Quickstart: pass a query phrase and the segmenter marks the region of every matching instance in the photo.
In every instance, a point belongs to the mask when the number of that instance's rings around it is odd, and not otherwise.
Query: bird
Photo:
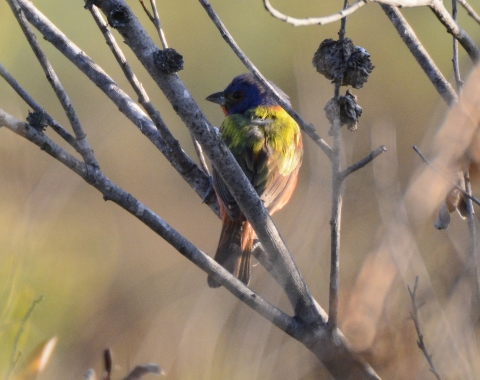
[[[229,149],[266,208],[271,215],[285,206],[290,199],[296,187],[303,154],[303,146],[301,132],[298,124],[278,103],[278,102],[251,73],[237,75],[223,91],[209,95],[206,100],[220,105],[225,117],[219,129],[221,138]],[[214,187],[220,207],[222,226],[220,237],[214,260],[221,265],[246,285],[249,285],[251,268],[251,255],[256,239],[256,234],[214,166],[212,172]],[[209,274],[208,285],[215,289],[221,285]],[[286,103],[290,105],[288,96],[272,83],[276,90]]]

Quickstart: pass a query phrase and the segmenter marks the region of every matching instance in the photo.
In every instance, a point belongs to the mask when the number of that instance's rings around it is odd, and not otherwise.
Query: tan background
[[[322,371],[313,355],[221,289],[208,289],[205,275],[141,223],[111,202],[104,202],[100,194],[37,148],[5,129],[0,129],[0,369],[6,368],[18,322],[34,298],[45,294],[30,320],[20,348],[27,354],[40,342],[56,334],[60,340],[50,365],[40,379],[81,378],[88,367],[100,371],[102,349],[112,347],[118,378],[137,363],[155,362],[161,365],[168,379],[318,379]],[[358,349],[363,350],[380,374],[389,379],[424,379],[428,372],[424,361],[417,353],[406,289],[388,255],[382,256],[385,281],[373,287],[369,300],[379,298],[374,321],[380,332],[370,333],[366,326],[359,332],[347,325],[366,302],[352,298],[359,273],[369,280],[368,264],[382,241],[381,193],[395,188],[400,195],[407,187],[415,166],[421,164],[411,148],[433,133],[445,115],[446,108],[378,5],[369,3],[348,19],[346,34],[370,53],[375,69],[363,89],[354,91],[364,112],[357,133],[345,132],[345,165],[361,159],[379,144],[386,144],[389,151],[378,159],[379,178],[387,178],[384,189],[374,179],[372,165],[348,178],[345,188],[342,240],[340,322]],[[93,84],[47,43],[40,39],[70,96],[105,174],[157,213],[202,250],[212,256],[219,236],[220,222],[152,146]],[[322,109],[333,93],[333,87],[311,67],[311,58],[323,38],[336,38],[339,24],[295,28],[274,19],[265,11],[260,0],[216,1],[211,3],[244,51],[264,74],[290,95],[294,106],[328,140],[328,125]],[[305,137],[305,157],[296,194],[286,209],[274,217],[314,295],[322,306],[328,305],[330,173],[327,157]],[[168,42],[185,57],[185,70],[178,73],[210,120],[218,126],[222,119],[221,111],[203,98],[224,88],[235,75],[245,71],[196,1],[158,1],[158,7]],[[69,125],[5,1],[0,3],[0,60],[40,104],[65,126]],[[82,1],[38,1],[34,4],[134,97]],[[438,298],[443,299],[460,264],[449,235],[461,242],[466,227],[455,216],[451,233],[434,231],[433,214],[415,231],[422,234],[420,249]],[[445,76],[452,79],[451,39],[428,8],[403,11]],[[175,136],[194,158],[189,132],[125,46],[126,55]],[[295,17],[327,15],[340,9],[340,2],[277,1],[273,5]],[[290,313],[289,303],[259,265],[253,269],[252,287]],[[29,107],[0,79],[0,107],[23,120]],[[463,24],[478,43],[478,27],[459,10]],[[154,36],[154,31],[136,0],[128,3]],[[461,50],[462,74],[469,73],[471,63]]]

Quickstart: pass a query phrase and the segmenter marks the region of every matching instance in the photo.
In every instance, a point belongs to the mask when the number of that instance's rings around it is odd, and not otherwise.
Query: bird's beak
[[[226,104],[226,100],[223,92],[218,92],[213,94],[212,94],[207,97],[206,100],[220,105],[223,106]]]

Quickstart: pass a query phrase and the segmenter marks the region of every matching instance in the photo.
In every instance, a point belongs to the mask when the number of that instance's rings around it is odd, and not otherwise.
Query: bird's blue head
[[[225,115],[237,114],[241,114],[250,109],[260,106],[277,106],[278,103],[257,80],[250,72],[245,74],[242,74],[234,78],[224,91],[215,93],[207,97],[206,100],[222,105]],[[282,96],[287,103],[289,103],[289,98],[284,92],[274,85],[272,84],[280,95]]]

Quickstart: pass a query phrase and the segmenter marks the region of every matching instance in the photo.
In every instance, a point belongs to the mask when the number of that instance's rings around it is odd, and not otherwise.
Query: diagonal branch
[[[87,164],[96,167],[98,163],[90,146],[74,108],[69,98],[53,68],[37,41],[36,37],[27,22],[16,0],[7,0],[7,1],[31,47],[40,64],[46,75],[48,80],[61,104],[70,123],[75,134],[80,153]]]
[[[223,142],[217,130],[208,121],[177,75],[164,72],[161,67],[155,65],[154,55],[158,48],[123,0],[104,0],[99,4],[102,11],[107,17],[109,23],[117,26],[117,30],[170,102],[172,106],[182,120],[202,146],[206,154],[220,174],[245,215],[252,225],[267,252],[274,258],[283,275],[284,281],[282,285],[295,311],[296,315],[307,320],[315,320],[319,317],[311,295],[307,288],[299,271],[265,207],[229,150]],[[116,22],[119,20],[128,20],[128,22]]]
[[[480,60],[480,50],[473,40],[466,32],[466,31],[459,27],[446,8],[441,0],[433,0],[429,6],[430,8],[441,23],[446,27],[448,32],[454,36],[459,42],[465,50],[473,62],[474,63],[478,63]]]
[[[275,98],[275,99],[290,115],[298,123],[301,128],[324,152],[330,159],[331,155],[331,148],[317,133],[313,125],[312,124],[308,124],[301,118],[299,114],[294,111],[285,100],[281,97],[270,83],[260,72],[242,51],[228,31],[213,9],[210,3],[206,0],[199,0],[200,2],[226,42],[246,67],[263,85]]]
[[[15,118],[0,109],[0,127],[4,126],[13,132],[31,142],[70,169],[103,194],[104,199],[112,201],[136,217],[171,245],[184,256],[208,274],[215,275],[219,282],[234,295],[282,330],[288,334],[298,338],[302,332],[301,327],[294,318],[290,317],[255,293],[207,255],[201,251],[166,222],[135,198],[106,177],[99,168],[88,170],[85,164],[64,150],[43,133],[38,131],[26,123]]]
[[[48,125],[61,137],[79,153],[80,153],[80,148],[74,136],[73,136],[67,131],[44,110],[26,91],[15,79],[0,62],[0,75],[13,89],[35,112],[43,113],[46,116]]]
[[[189,156],[183,153],[181,160],[176,160],[169,147],[160,135],[151,119],[147,117],[137,104],[96,64],[80,49],[73,43],[40,12],[34,6],[31,2],[24,0],[18,0],[26,17],[39,31],[47,41],[51,43],[86,75],[93,83],[99,87],[118,108],[162,153],[182,177],[218,216],[219,210],[215,195],[211,191],[211,182],[209,178],[195,163]]]
[[[361,160],[356,163],[345,169],[339,174],[342,180],[343,180],[349,175],[358,170],[362,168],[372,161],[381,154],[387,151],[387,148],[383,145],[382,145],[373,151],[367,156]]]
[[[458,3],[460,3],[471,17],[479,24],[480,24],[480,17],[475,11],[467,2],[466,0],[458,0]]]
[[[446,80],[417,37],[415,33],[401,13],[396,7],[384,4],[380,4],[380,5],[396,29],[398,33],[406,45],[437,91],[447,104],[450,106],[457,102],[458,98],[451,84]]]
[[[284,14],[279,11],[272,6],[269,0],[263,0],[264,6],[269,13],[274,17],[280,20],[295,26],[323,25],[337,21],[353,13],[367,3],[368,0],[359,0],[350,6],[334,14],[328,16],[311,18],[312,17],[299,19]]]

